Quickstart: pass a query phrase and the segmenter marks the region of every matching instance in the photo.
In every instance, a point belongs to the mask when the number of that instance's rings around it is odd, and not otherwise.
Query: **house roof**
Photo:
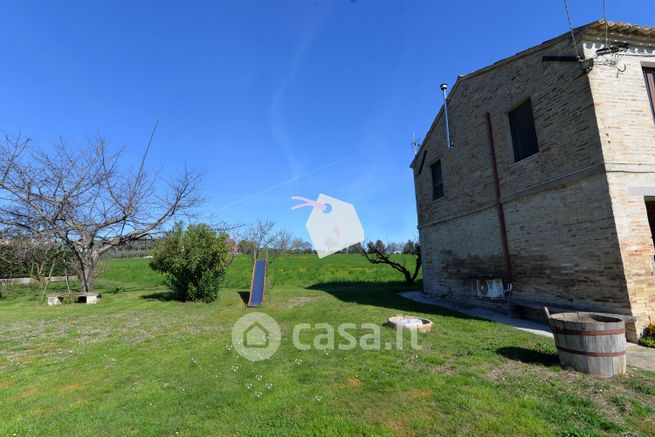
[[[607,28],[611,31],[649,37],[655,37],[655,26],[641,26],[628,23],[607,21]],[[606,26],[606,21],[602,19],[584,26],[585,28],[594,29],[605,30]]]
[[[607,29],[614,33],[621,33],[634,36],[655,38],[655,26],[642,26],[628,23],[607,21],[601,19],[573,29],[573,31],[577,36],[588,31],[595,32],[603,32]],[[463,81],[496,68],[537,51],[542,50],[551,46],[563,39],[572,37],[570,31],[549,40],[505,58],[467,74],[458,76],[456,81],[451,89],[447,100],[449,101],[454,94],[459,84]],[[412,161],[410,167],[414,166],[419,155],[423,149],[426,141],[435,127],[443,113],[443,105],[442,105],[423,141],[420,147]]]

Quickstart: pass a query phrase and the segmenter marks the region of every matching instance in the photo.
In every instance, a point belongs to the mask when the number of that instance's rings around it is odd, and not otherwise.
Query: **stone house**
[[[444,107],[440,110],[411,164],[414,174],[420,242],[424,265],[424,291],[448,299],[503,309],[507,306],[530,313],[544,307],[608,312],[629,315],[628,338],[634,340],[655,317],[655,69],[655,28],[599,21],[581,27],[467,75],[459,76],[446,101],[451,148],[448,143]],[[489,278],[503,278],[505,292],[491,300],[483,286]]]

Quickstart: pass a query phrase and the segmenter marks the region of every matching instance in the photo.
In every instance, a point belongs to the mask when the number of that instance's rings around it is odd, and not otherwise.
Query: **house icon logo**
[[[261,348],[265,348],[269,343],[269,338],[268,333],[264,327],[258,322],[256,322],[249,327],[248,327],[244,334],[244,344],[248,347]]]
[[[254,312],[246,315],[237,320],[232,329],[232,342],[235,349],[241,356],[251,361],[259,361],[267,359],[274,355],[279,347],[281,339],[281,334],[279,326],[275,320],[270,316],[261,312]]]

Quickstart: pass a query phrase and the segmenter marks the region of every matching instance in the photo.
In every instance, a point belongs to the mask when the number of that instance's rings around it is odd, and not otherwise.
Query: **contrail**
[[[344,162],[350,159],[354,156],[362,154],[363,152],[359,153],[325,165],[287,180],[274,185],[240,199],[227,204],[217,210],[217,211],[221,211],[240,203],[244,202],[265,193],[276,189],[280,187],[296,181],[302,178],[316,173],[339,164]]]

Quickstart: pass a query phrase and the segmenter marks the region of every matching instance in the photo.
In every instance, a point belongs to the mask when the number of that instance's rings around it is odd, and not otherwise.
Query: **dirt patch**
[[[428,390],[420,389],[413,389],[408,392],[410,396],[416,399],[432,397],[432,392]]]
[[[445,363],[435,366],[430,367],[430,372],[442,375],[452,375],[458,372],[455,366],[455,359],[449,358]]]
[[[485,377],[493,381],[503,381],[510,377],[514,377],[519,376],[525,372],[517,362],[510,361],[500,366],[493,368],[485,373]]]
[[[45,344],[47,345],[42,345],[35,348],[35,351],[42,352],[48,352],[60,350],[60,346],[56,344]]]
[[[83,385],[82,383],[72,383],[65,386],[59,388],[58,391],[60,393],[67,393],[78,389],[84,386]]]
[[[392,419],[386,423],[393,431],[395,435],[400,436],[412,437],[416,436],[416,433],[412,431],[407,429],[407,424],[401,419]]]
[[[39,355],[35,355],[29,354],[31,355],[25,355],[19,356],[14,360],[16,364],[21,365],[23,365],[39,359],[40,357]]]
[[[26,399],[35,395],[39,393],[40,391],[38,387],[30,387],[24,391],[18,396],[22,399]]]
[[[347,383],[350,388],[353,388],[358,389],[362,387],[362,383],[359,379],[351,377],[350,376],[347,380]]]
[[[291,309],[297,307],[302,306],[308,303],[316,300],[321,298],[315,296],[303,296],[295,298],[283,302],[281,306],[282,308]]]

